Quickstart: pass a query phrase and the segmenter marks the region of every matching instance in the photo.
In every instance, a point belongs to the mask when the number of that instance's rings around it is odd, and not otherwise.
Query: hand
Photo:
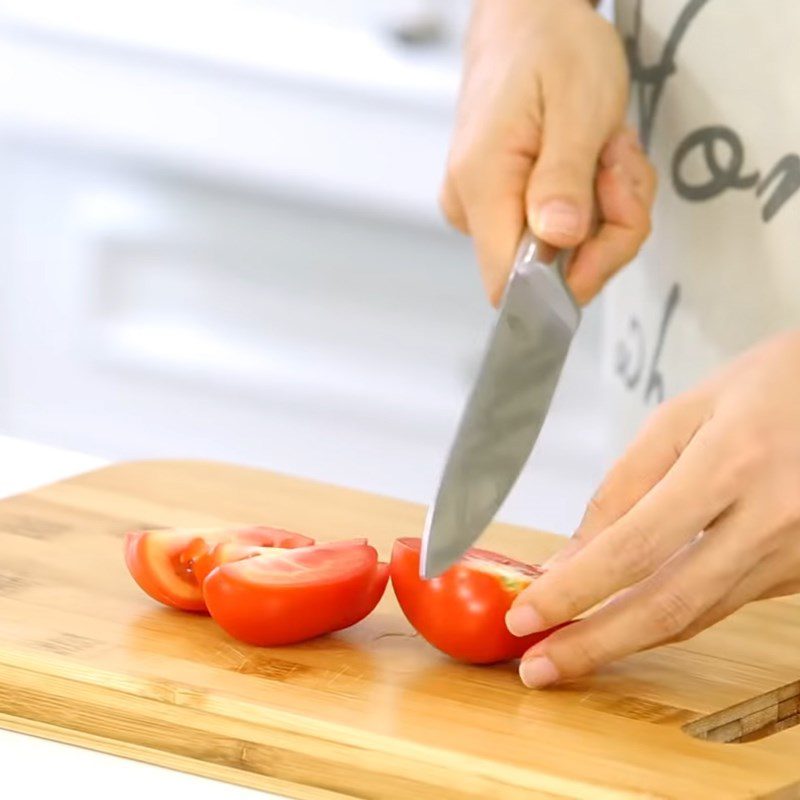
[[[503,292],[526,221],[540,239],[558,248],[577,248],[569,272],[569,282],[578,301],[586,304],[618,269],[633,258],[650,231],[650,211],[655,190],[655,174],[631,130],[622,128],[629,83],[624,53],[617,32],[584,0],[476,0],[465,51],[465,65],[458,112],[441,198],[442,207],[451,224],[473,237],[487,293],[496,305]]]
[[[521,594],[506,618],[509,629],[518,636],[569,620],[612,598],[588,617],[554,634],[525,654],[519,671],[524,682],[533,688],[580,676],[625,655],[663,643],[687,639],[751,601],[800,592],[800,331],[779,337],[747,353],[701,387],[659,407],[624,457],[610,471],[571,542],[548,566],[548,571]]]

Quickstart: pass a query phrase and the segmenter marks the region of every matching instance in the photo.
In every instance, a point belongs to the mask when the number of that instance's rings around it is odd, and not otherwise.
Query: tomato
[[[254,545],[237,542],[229,542],[217,544],[209,543],[199,537],[191,542],[184,553],[184,557],[189,565],[192,572],[200,586],[213,569],[221,564],[244,559],[260,553],[262,549],[269,549]]]
[[[247,538],[237,538],[233,540],[216,544],[199,538],[192,542],[184,553],[184,557],[189,563],[192,571],[197,580],[201,585],[214,568],[222,564],[264,554],[263,551],[273,546],[268,544],[261,545],[249,543]],[[326,547],[332,548],[347,547],[354,545],[367,545],[367,540],[363,538],[326,543]],[[306,540],[302,543],[294,544],[273,545],[277,547],[291,548],[314,545],[314,540],[307,537],[302,537],[298,534],[288,534],[296,538]]]
[[[521,657],[527,649],[553,632],[556,628],[524,637],[515,637],[506,629],[505,616],[517,594],[543,573],[541,569],[489,551],[474,549],[467,551],[461,560],[436,579],[426,580],[419,576],[421,540],[416,538],[402,538],[395,541],[391,561],[391,580],[400,605],[411,625],[432,645],[455,659],[471,663],[494,663]]]
[[[287,548],[313,545],[314,540],[300,534],[259,526],[242,528],[172,529],[131,532],[125,536],[125,558],[129,571],[140,587],[153,598],[169,606],[185,610],[202,612],[206,610],[201,587],[202,580],[206,573],[198,575],[194,568],[196,561],[218,545],[226,543],[237,543],[242,546],[258,546]]]
[[[272,646],[295,643],[350,626],[367,616],[381,599],[389,578],[388,565],[378,562],[377,551],[362,540],[325,544],[289,550],[262,549],[246,558],[222,564],[213,569],[203,583],[204,600],[212,617],[231,636],[250,644]]]
[[[148,595],[166,605],[189,611],[203,611],[205,607],[200,586],[180,556],[196,537],[196,531],[166,530],[129,532],[125,538],[125,558],[128,569],[136,582]]]
[[[266,548],[293,548],[310,546],[316,543],[311,538],[297,533],[261,526],[255,526],[249,528],[221,531],[216,535],[200,535],[188,545],[181,557],[189,567],[200,586],[211,571],[220,564],[242,559],[258,554],[259,550]]]

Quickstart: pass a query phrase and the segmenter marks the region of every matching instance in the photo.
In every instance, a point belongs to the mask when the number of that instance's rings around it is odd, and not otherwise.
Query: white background
[[[262,0],[153,0],[111,4],[88,0],[0,0],[0,132],[0,226],[0,376],[0,431],[113,459],[186,456],[243,462],[427,503],[492,319],[468,241],[444,227],[436,202],[458,84],[461,13],[441,16],[442,38],[422,47],[397,44],[396,30],[417,20],[418,8],[464,10],[467,4],[346,2],[335,19],[318,13],[326,4],[275,4]],[[566,533],[573,528],[604,467],[604,414],[600,375],[600,307],[588,309],[549,419],[531,463],[500,517]]]

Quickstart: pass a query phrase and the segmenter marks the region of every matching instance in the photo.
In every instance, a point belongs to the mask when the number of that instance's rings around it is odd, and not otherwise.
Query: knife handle
[[[537,262],[547,264],[553,264],[566,288],[569,290],[566,280],[567,268],[572,250],[560,250],[551,245],[538,239],[532,231],[526,227],[519,244],[512,274],[524,270],[527,266]]]

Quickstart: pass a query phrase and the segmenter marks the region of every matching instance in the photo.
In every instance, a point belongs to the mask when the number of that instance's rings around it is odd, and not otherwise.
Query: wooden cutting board
[[[122,560],[121,535],[131,528],[259,522],[298,530],[321,539],[368,536],[387,557],[394,537],[420,533],[424,510],[416,505],[243,468],[209,463],[154,462],[119,465],[0,502],[0,726],[302,798],[611,798],[800,798],[800,726],[796,726],[800,688],[800,603],[797,598],[755,604],[691,642],[639,655],[596,676],[559,690],[532,692],[521,687],[513,665],[485,668],[454,664],[416,637],[398,611],[391,590],[371,618],[344,633],[285,649],[256,649],[230,639],[208,619],[163,609],[142,594],[128,577]],[[559,538],[498,524],[487,534],[485,545],[535,561],[558,547]],[[769,736],[738,744],[710,740],[749,740],[782,728]]]

